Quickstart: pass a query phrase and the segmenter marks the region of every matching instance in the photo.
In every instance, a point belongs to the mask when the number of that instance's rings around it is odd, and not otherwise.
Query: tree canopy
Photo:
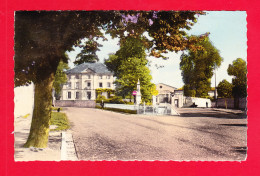
[[[204,48],[201,50],[197,50],[195,51],[189,50],[188,53],[184,53],[181,57],[180,68],[182,72],[182,76],[184,84],[184,92],[185,96],[191,96],[202,97],[207,96],[211,86],[211,79],[213,75],[214,68],[220,66],[223,60],[220,55],[218,50],[216,49],[208,38],[204,40],[199,42],[198,45],[200,45]]]
[[[231,98],[232,96],[232,91],[233,85],[230,83],[225,79],[223,80],[219,83],[217,87],[218,97],[225,98]]]
[[[115,55],[111,55],[109,59],[105,61],[106,66],[107,64],[108,69],[114,72],[114,75],[118,78],[115,80],[117,93],[122,96],[131,95],[134,90],[136,90],[138,79],[140,80],[141,90],[142,96],[142,100],[146,102],[150,102],[152,94],[152,88],[155,86],[151,82],[152,77],[149,69],[147,66],[148,60],[146,59],[145,48],[141,40],[141,39],[130,37],[129,36],[121,47],[116,53]]]
[[[227,70],[228,74],[229,75],[234,77],[232,80],[233,87],[232,92],[232,93],[235,98],[242,97],[247,97],[247,68],[246,61],[240,58],[239,58],[235,60],[234,60],[232,64],[229,64],[229,66]]]

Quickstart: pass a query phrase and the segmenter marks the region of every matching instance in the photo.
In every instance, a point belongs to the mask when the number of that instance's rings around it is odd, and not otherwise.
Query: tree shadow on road
[[[247,117],[246,113],[242,113],[236,114],[228,113],[220,112],[222,113],[214,112],[190,112],[188,113],[180,113],[180,117],[209,117],[214,118],[231,119],[246,119]]]

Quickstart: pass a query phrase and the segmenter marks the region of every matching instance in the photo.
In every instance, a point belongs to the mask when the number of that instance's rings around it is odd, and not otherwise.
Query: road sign
[[[132,95],[136,95],[137,93],[137,91],[133,91],[132,94]]]

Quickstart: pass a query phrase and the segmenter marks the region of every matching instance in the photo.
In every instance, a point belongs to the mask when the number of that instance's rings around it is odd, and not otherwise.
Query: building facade
[[[77,66],[70,70],[66,71],[67,77],[68,79],[67,84],[63,85],[62,91],[61,100],[95,100],[97,96],[96,93],[96,89],[101,88],[114,89],[115,88],[113,83],[114,81],[113,73],[109,71],[105,65],[101,63],[84,63],[78,66]],[[108,95],[105,93],[102,94],[108,98]]]
[[[156,85],[156,89],[158,90],[158,94],[156,98],[157,100],[157,104],[164,103],[168,103],[173,105],[178,108],[183,107],[184,103],[184,99],[183,90],[179,90],[175,87],[166,84],[160,83]]]
[[[172,87],[172,86],[161,83],[157,84],[156,83],[156,88],[158,91],[157,99],[157,103],[171,103],[171,99],[172,95],[177,88],[176,87]]]

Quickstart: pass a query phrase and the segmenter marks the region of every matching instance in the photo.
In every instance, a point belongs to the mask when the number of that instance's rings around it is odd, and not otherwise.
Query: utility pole
[[[218,104],[217,99],[217,90],[216,77],[217,77],[216,74],[216,70],[217,68],[215,63],[215,88],[214,95],[216,102],[216,109],[218,107],[217,104]]]
[[[216,63],[215,65],[215,87],[214,96],[216,100],[217,98],[217,91],[216,78]]]

